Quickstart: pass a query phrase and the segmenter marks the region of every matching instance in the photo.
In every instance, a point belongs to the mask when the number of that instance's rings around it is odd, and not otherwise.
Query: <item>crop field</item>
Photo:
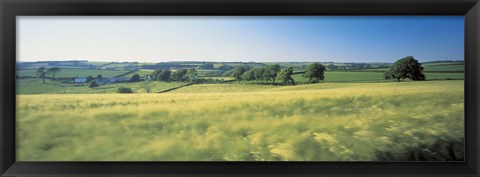
[[[360,161],[369,161],[383,158],[380,154],[387,154],[394,159],[406,160],[405,155],[414,147],[433,144],[441,140],[448,141],[461,141],[464,136],[464,81],[460,80],[445,81],[360,83],[326,83],[291,86],[279,86],[248,84],[198,84],[159,94],[138,93],[134,94],[59,94],[17,95],[17,161],[90,161],[94,160],[103,161],[121,160],[126,161],[161,161],[182,160],[205,161],[264,161],[281,160],[296,161],[300,160],[329,161],[335,160]]]
[[[30,78],[28,79],[17,79],[16,88],[17,94],[89,94],[112,93],[116,93],[119,87],[127,87],[132,89],[136,93],[143,93],[147,92],[140,86],[144,83],[142,82],[128,83],[118,83],[102,85],[96,88],[88,88],[87,84],[82,85],[66,84],[59,82],[51,81],[47,80],[45,84],[42,83],[41,79],[34,79]],[[151,81],[152,87],[151,92],[158,92],[183,85],[186,83],[174,82],[155,82]]]
[[[100,74],[105,78],[109,78],[128,72],[128,71],[105,70],[91,69],[87,69],[61,68],[61,71],[56,74],[56,77],[86,77],[89,75],[95,77],[99,74]],[[21,77],[27,76],[31,77],[35,77],[37,76],[35,68],[30,70],[17,70],[17,75]],[[52,75],[48,74],[47,73],[47,77],[50,77]]]

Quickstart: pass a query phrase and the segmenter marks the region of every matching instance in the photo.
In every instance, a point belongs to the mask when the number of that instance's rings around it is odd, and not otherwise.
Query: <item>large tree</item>
[[[37,76],[41,77],[43,79],[43,83],[45,83],[46,71],[45,67],[39,67],[37,70]]]
[[[272,80],[274,84],[275,82],[275,81],[277,74],[280,70],[280,65],[277,64],[271,65],[264,67],[263,77],[267,82],[271,80]]]
[[[324,75],[325,67],[321,64],[317,63],[313,63],[313,64],[308,65],[305,72],[303,76],[306,78],[308,83],[317,83],[321,80],[324,80],[325,76]]]
[[[412,56],[408,56],[398,60],[391,66],[389,70],[384,73],[384,78],[388,80],[391,79],[396,79],[394,80],[399,81],[402,79],[406,79],[406,78],[417,81],[420,80],[425,80],[426,78],[424,74],[423,73],[423,69],[424,69],[418,61]]]
[[[155,70],[154,70],[151,75],[153,80],[160,81],[158,78],[159,74],[162,73],[163,70],[159,68]]]
[[[253,68],[247,71],[242,74],[242,80],[251,81],[252,81],[252,84],[255,79],[254,73],[255,69],[256,68]]]
[[[152,81],[145,81],[139,86],[146,91],[148,93],[150,93],[153,87],[153,85]]]
[[[89,77],[88,75],[85,82],[88,83],[89,83],[94,79],[93,76],[89,75]]]
[[[252,72],[254,72],[254,76],[255,80],[262,82],[262,81],[264,78],[263,79],[264,68],[253,68],[256,69]]]
[[[135,74],[133,75],[132,75],[131,79],[128,81],[132,82],[136,82],[140,81],[140,75],[139,74]]]
[[[288,68],[281,70],[277,75],[276,79],[283,83],[284,85],[288,83],[289,82],[291,82],[291,84],[295,84],[294,81],[295,80],[291,77],[293,73],[293,69],[292,67],[288,67]]]
[[[169,70],[165,70],[163,71],[157,75],[157,76],[156,80],[159,81],[169,82],[170,81],[171,73],[173,73]]]
[[[182,69],[178,70],[175,72],[171,74],[171,79],[175,81],[179,81],[182,82],[187,80],[187,71],[188,73],[187,69]]]
[[[198,75],[196,71],[197,70],[193,68],[189,68],[191,69],[188,69],[186,75],[188,76],[186,76],[188,81],[193,82],[194,82],[198,79]]]
[[[232,74],[232,75],[236,80],[240,82],[242,79],[242,77],[241,77],[244,72],[245,72],[245,68],[241,66],[238,66],[234,68]]]
[[[89,82],[89,86],[88,84],[89,88],[99,87],[99,86],[96,82],[95,80],[91,80],[93,81]]]
[[[55,80],[55,77],[56,73],[61,71],[62,70],[58,67],[51,67],[53,68],[49,68],[47,71],[47,72],[52,74],[52,80]]]

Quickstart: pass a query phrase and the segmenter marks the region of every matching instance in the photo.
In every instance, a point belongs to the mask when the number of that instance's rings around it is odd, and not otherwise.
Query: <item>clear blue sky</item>
[[[464,16],[262,16],[249,16],[235,17],[231,16],[215,17],[184,16],[130,17],[61,17],[19,16],[17,20],[17,61],[37,61],[82,59],[92,61],[131,61],[152,62],[175,61],[253,61],[263,62],[270,61],[323,61],[346,62],[392,62],[406,56],[413,56],[420,61],[447,60],[464,60]]]

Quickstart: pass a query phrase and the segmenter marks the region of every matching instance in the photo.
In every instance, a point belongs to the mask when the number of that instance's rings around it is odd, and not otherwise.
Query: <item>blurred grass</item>
[[[289,160],[293,161],[304,160],[329,161],[334,160],[350,161],[355,160],[366,161],[377,160],[378,152],[388,152],[390,156],[404,156],[411,147],[418,145],[430,145],[441,140],[461,140],[464,136],[464,103],[463,81],[427,81],[423,82],[353,83],[327,83],[308,85],[277,87],[245,84],[236,91],[232,88],[220,89],[225,84],[195,85],[175,90],[180,93],[146,94],[67,94],[17,95],[17,160],[22,161],[117,161],[154,161],[185,160],[204,161],[211,160],[256,161]]]

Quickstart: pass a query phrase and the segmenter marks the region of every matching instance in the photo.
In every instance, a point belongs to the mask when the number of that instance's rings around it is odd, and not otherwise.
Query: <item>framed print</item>
[[[427,175],[478,176],[478,106],[479,8],[478,1],[321,1],[175,1],[2,1],[1,113],[1,176],[89,176],[93,175],[108,176],[279,176],[356,176],[374,175],[391,176],[423,176]]]

